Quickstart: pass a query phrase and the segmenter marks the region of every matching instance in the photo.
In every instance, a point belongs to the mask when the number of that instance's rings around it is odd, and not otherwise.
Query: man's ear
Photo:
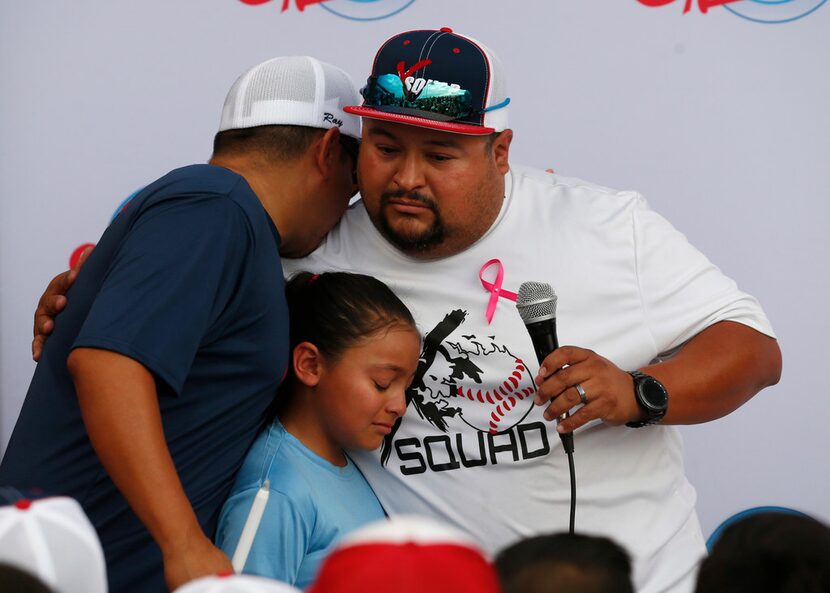
[[[308,387],[313,387],[317,385],[320,379],[323,363],[321,353],[315,345],[309,342],[302,342],[293,348],[292,357],[292,364],[294,373],[299,382]]]
[[[494,140],[492,146],[492,150],[495,162],[499,172],[503,175],[509,171],[509,150],[513,134],[511,129],[504,129]]]
[[[334,174],[337,169],[337,161],[340,155],[340,148],[339,144],[340,130],[336,127],[331,127],[325,133],[313,147],[314,164],[322,176],[322,177],[327,178]]]

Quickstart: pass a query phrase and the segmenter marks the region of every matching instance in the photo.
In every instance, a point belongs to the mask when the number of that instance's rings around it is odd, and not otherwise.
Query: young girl
[[[302,274],[292,277],[286,288],[289,310],[292,354],[288,374],[277,398],[276,417],[256,440],[246,458],[218,521],[217,545],[233,558],[246,522],[255,526],[261,517],[242,572],[270,577],[304,588],[315,578],[319,563],[344,534],[384,516],[384,512],[364,477],[343,450],[350,449],[377,449],[406,408],[405,393],[417,367],[421,341],[410,312],[385,284],[371,277],[348,273]],[[249,535],[239,545],[243,557]]]

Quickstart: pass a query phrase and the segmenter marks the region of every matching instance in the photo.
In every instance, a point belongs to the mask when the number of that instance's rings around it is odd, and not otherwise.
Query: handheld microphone
[[[516,304],[520,316],[526,327],[531,338],[537,359],[540,365],[549,354],[559,347],[556,331],[556,315],[557,297],[550,285],[545,283],[529,281],[521,284],[518,293]],[[566,453],[572,453],[574,449],[573,440],[573,432],[560,434]],[[557,422],[565,420],[570,415],[567,411],[560,415]]]

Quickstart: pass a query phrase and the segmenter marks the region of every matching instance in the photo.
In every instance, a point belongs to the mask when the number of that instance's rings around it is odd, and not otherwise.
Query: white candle
[[[255,496],[232,559],[232,564],[235,572],[239,573],[243,570],[262,518],[269,496],[269,481],[266,480]]]

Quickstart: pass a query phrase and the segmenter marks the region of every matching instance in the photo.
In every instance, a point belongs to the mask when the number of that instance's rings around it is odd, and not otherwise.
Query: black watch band
[[[666,414],[668,406],[668,392],[661,382],[651,376],[639,371],[633,371],[629,373],[634,378],[634,393],[635,399],[640,408],[645,411],[647,415],[645,419],[626,423],[626,427],[638,428],[654,424],[662,420]]]

